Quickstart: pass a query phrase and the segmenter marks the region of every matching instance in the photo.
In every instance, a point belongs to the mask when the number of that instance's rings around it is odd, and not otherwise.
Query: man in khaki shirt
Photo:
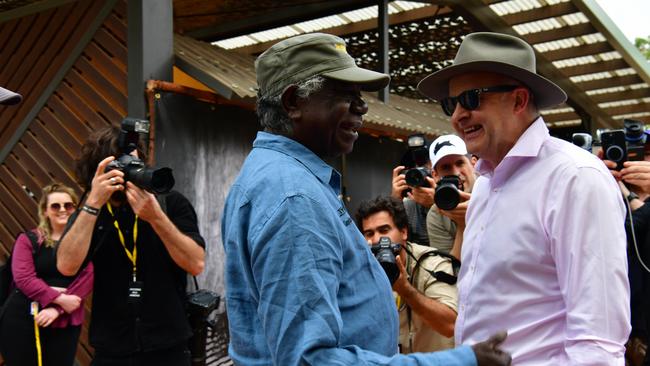
[[[433,248],[407,242],[408,232],[408,221],[402,201],[389,197],[379,197],[374,200],[363,202],[360,206],[356,216],[357,224],[370,245],[378,243],[380,237],[388,237],[392,242],[401,244],[401,249],[396,261],[401,274],[393,284],[400,318],[400,349],[402,353],[423,352],[430,352],[454,347],[453,335],[457,311],[457,292],[451,258],[441,255]]]

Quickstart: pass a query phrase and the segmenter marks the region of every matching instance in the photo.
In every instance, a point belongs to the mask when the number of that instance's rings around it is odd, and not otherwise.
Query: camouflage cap
[[[278,95],[288,86],[319,75],[327,78],[360,85],[362,90],[369,91],[377,91],[387,86],[390,80],[389,76],[385,74],[358,67],[352,57],[347,53],[345,41],[337,36],[321,33],[311,33],[297,36],[284,40],[272,46],[258,57],[255,63],[259,95],[264,96]]]

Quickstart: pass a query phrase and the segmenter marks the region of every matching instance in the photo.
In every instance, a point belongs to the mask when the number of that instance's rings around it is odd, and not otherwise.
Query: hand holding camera
[[[391,195],[393,198],[400,199],[404,196],[403,192],[409,188],[408,184],[406,183],[405,176],[402,172],[404,171],[405,167],[401,165],[394,168],[392,172],[392,186]]]
[[[427,185],[419,186],[412,186],[411,190],[407,194],[408,197],[416,202],[422,206],[428,208],[432,206],[434,202],[434,196],[436,184],[434,179],[430,176],[426,176],[424,179]]]
[[[650,162],[646,161],[629,161],[624,163],[624,168],[620,172],[620,176],[622,181],[626,183],[631,184],[639,188],[644,192],[650,194]]]
[[[93,207],[101,207],[108,201],[113,193],[124,189],[124,172],[117,170],[111,170],[106,173],[106,168],[108,164],[115,160],[115,157],[109,156],[103,160],[98,164],[97,169],[91,183],[91,190],[86,201],[87,204]]]
[[[137,186],[131,182],[126,182],[126,196],[129,204],[134,213],[141,219],[150,223],[163,213],[159,203],[155,196],[151,193]]]
[[[453,208],[448,210],[444,210],[440,208],[437,209],[441,214],[451,219],[458,227],[463,228],[465,227],[465,218],[471,194],[458,189],[459,200],[460,202]]]

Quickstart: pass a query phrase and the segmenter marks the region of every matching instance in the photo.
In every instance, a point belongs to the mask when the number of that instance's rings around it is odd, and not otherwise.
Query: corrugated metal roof
[[[312,32],[371,19],[377,18],[378,14],[378,6],[372,6],[364,8],[308,21],[297,23],[291,27],[280,27],[244,36],[235,37],[215,42],[213,44],[226,49],[233,49],[273,40],[286,38],[294,35]],[[422,3],[405,1],[396,1],[388,4],[388,8],[389,14],[395,14],[406,11],[423,7],[428,5]]]
[[[255,102],[257,86],[254,68],[254,57],[223,49],[217,46],[177,34],[174,37],[174,46],[176,61],[176,66],[189,75],[211,88],[219,94],[229,99],[242,99],[251,103]],[[363,93],[364,98],[368,103],[369,111],[365,118],[365,128],[375,131],[383,131],[390,134],[405,135],[413,133],[424,133],[430,135],[434,135],[450,133],[451,129],[448,119],[440,110],[438,105],[431,103],[424,103],[395,95],[390,95],[390,104],[383,104],[374,93]]]
[[[250,56],[227,51],[218,47],[212,47],[207,43],[179,35],[174,35],[175,64],[182,70],[203,83],[228,99],[255,99],[257,95],[255,77],[254,64]]]

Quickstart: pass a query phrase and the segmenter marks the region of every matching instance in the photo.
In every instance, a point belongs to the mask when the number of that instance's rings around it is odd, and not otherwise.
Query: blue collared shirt
[[[476,365],[475,356],[469,347],[433,354],[396,355],[398,338],[398,316],[389,281],[339,198],[341,183],[340,174],[304,146],[286,137],[259,132],[253,147],[228,195],[222,219],[222,233],[226,254],[226,301],[230,327],[230,355],[236,364],[245,365],[443,365]]]

